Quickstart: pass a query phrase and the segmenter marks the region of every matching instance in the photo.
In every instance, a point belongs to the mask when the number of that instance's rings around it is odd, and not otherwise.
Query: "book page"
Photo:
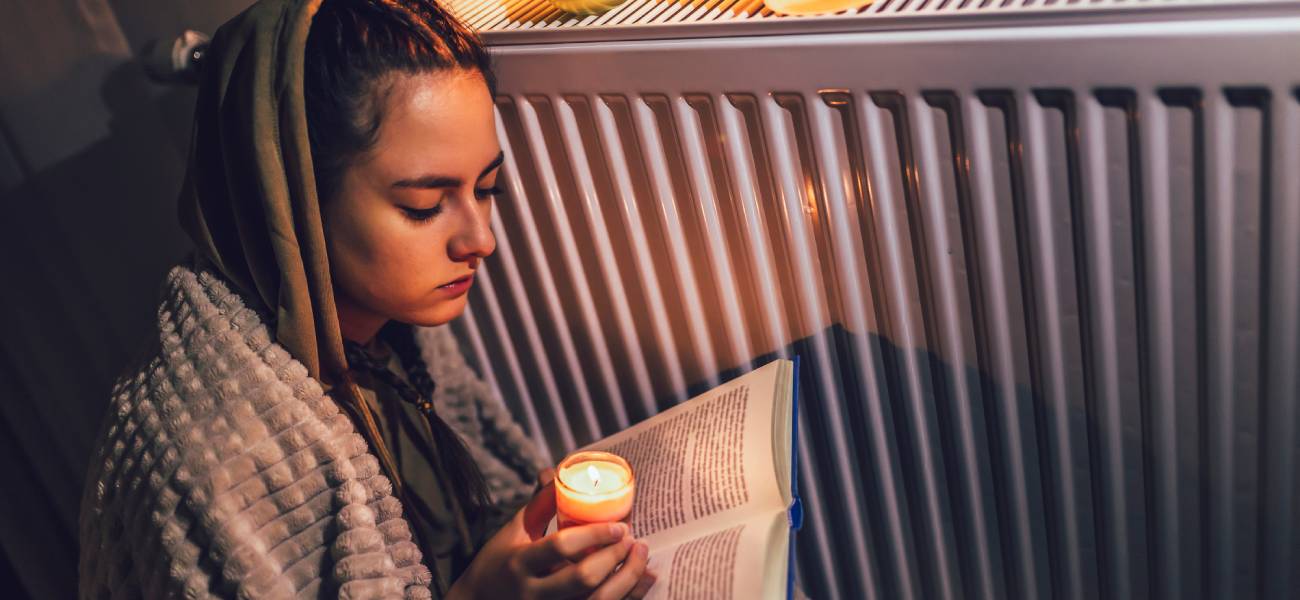
[[[721,530],[702,533],[691,539],[652,551],[648,568],[658,574],[658,579],[645,600],[707,600],[783,598],[786,590],[788,563],[789,529],[783,512],[750,518]]]
[[[786,508],[775,473],[772,435],[774,406],[781,363],[776,361],[671,409],[632,428],[585,448],[613,452],[630,461],[636,478],[636,497],[629,520],[635,537],[645,539],[653,551],[697,536],[700,532],[723,529],[749,515]]]

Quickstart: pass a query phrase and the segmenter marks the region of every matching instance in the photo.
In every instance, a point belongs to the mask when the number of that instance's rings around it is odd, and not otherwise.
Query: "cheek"
[[[340,229],[333,243],[339,262],[336,269],[345,281],[341,281],[354,297],[369,305],[371,309],[397,318],[400,312],[419,304],[438,282],[447,263],[445,256],[446,235],[436,223],[415,224],[398,215],[387,215],[378,218],[356,219]]]
[[[384,264],[376,266],[376,270],[381,272],[391,294],[406,300],[415,300],[427,293],[440,273],[439,244],[446,244],[439,227],[429,224],[410,225],[403,223],[382,234],[383,238],[376,243]]]

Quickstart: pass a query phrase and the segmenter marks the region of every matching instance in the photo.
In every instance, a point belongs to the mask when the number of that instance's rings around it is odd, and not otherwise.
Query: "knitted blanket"
[[[263,319],[214,275],[177,266],[168,274],[158,315],[159,351],[115,385],[97,453],[92,457],[81,513],[80,597],[116,597],[369,598],[430,598],[430,570],[425,566],[391,485],[351,422],[302,365],[271,339]],[[441,390],[435,399],[447,421],[463,435],[484,472],[494,500],[516,501],[531,492],[528,482],[541,464],[526,437],[461,356],[449,331],[423,329],[417,337]]]

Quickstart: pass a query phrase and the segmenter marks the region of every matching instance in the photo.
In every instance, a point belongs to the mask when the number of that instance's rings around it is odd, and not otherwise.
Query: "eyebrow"
[[[414,178],[398,180],[393,184],[393,188],[420,188],[424,189],[451,188],[459,187],[463,183],[459,178],[446,176],[426,175]],[[502,165],[505,157],[503,150],[482,170],[477,179],[481,179],[493,170]]]

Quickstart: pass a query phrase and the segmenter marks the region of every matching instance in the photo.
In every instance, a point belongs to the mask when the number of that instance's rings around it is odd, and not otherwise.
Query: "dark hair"
[[[491,92],[495,87],[489,56],[478,37],[433,0],[324,0],[312,21],[305,48],[304,93],[310,147],[319,199],[326,203],[337,190],[342,173],[349,163],[376,143],[386,94],[385,77],[394,73],[416,74],[451,69],[470,69],[482,74]],[[468,514],[489,503],[484,478],[459,436],[439,417],[430,410],[423,411],[429,422],[434,447],[428,459],[445,476],[452,501]],[[398,389],[403,399],[414,403],[431,402],[434,384],[408,324],[391,323],[383,333],[400,359],[416,391]],[[367,365],[351,363],[350,368],[368,369]],[[384,378],[400,387],[397,379]]]
[[[354,158],[371,148],[377,141],[386,94],[384,78],[394,73],[416,74],[463,68],[481,73],[492,93],[496,90],[489,54],[476,34],[433,0],[324,0],[312,21],[305,49],[304,94],[310,148],[319,198],[327,202],[336,191],[343,171]]]

